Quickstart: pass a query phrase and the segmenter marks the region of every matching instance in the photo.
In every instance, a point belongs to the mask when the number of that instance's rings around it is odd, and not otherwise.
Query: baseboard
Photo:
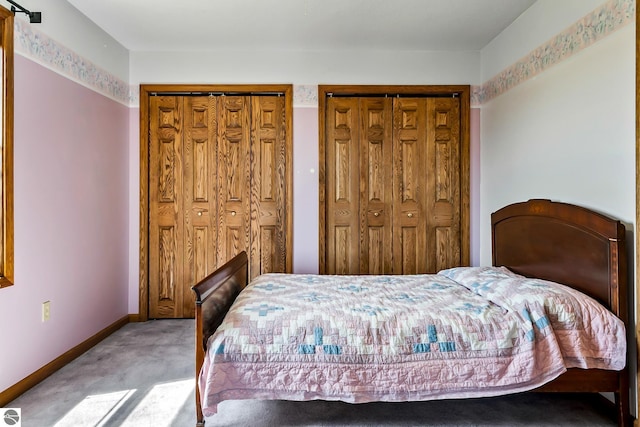
[[[131,323],[133,323],[145,321],[147,320],[142,319],[140,315],[138,314],[129,314],[128,316],[130,324]]]
[[[107,327],[52,361],[17,383],[0,393],[0,407],[5,407],[12,401],[78,357],[120,328],[131,321],[131,315],[126,315]]]

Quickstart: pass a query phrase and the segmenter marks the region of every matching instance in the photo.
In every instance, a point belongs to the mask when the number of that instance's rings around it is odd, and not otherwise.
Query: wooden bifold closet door
[[[266,272],[287,272],[290,256],[287,244],[288,187],[286,170],[290,153],[286,138],[285,101],[283,96],[239,95],[199,96],[150,96],[149,105],[149,318],[173,318],[194,317],[194,294],[189,288],[241,251],[247,251],[250,259],[249,272],[250,278]]]
[[[321,206],[321,218],[325,239],[321,246],[321,272],[329,274],[405,274],[432,273],[444,268],[468,264],[468,227],[464,213],[468,206],[468,194],[464,194],[468,177],[468,162],[463,149],[461,97],[429,97],[327,96],[325,106],[323,167],[321,174],[321,194],[323,186],[325,199]]]

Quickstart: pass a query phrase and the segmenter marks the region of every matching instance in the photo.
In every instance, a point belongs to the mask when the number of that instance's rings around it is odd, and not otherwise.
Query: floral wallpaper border
[[[478,106],[483,104],[544,71],[550,67],[574,55],[635,20],[636,0],[611,0],[578,21],[573,25],[533,51],[483,84],[477,91],[475,95]]]
[[[130,85],[129,91],[130,95],[129,98],[130,104],[133,108],[134,107],[140,106],[139,105],[140,85]]]
[[[127,83],[108,72],[37,30],[27,23],[19,19],[14,19],[14,48],[16,52],[33,60],[85,86],[126,105],[130,105],[130,89]]]
[[[293,100],[294,106],[311,107],[318,107],[318,85],[294,85],[293,90]]]
[[[483,84],[471,88],[471,107],[478,107],[539,74],[550,67],[574,55],[635,20],[636,0],[610,0],[602,6],[586,16]],[[128,84],[40,32],[22,20],[16,19],[14,25],[15,51],[77,82],[126,105],[135,106],[139,105],[139,86]],[[318,106],[317,85],[294,85],[294,106]]]

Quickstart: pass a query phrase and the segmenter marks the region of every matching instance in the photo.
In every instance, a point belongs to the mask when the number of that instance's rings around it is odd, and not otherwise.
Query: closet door
[[[285,119],[284,98],[280,96],[252,96],[251,130],[252,138],[250,150],[251,201],[250,206],[250,234],[251,248],[249,253],[251,278],[264,273],[286,271],[286,218],[288,214],[285,209],[287,186],[285,170],[287,153],[285,134]]]
[[[325,186],[324,217],[325,223],[324,272],[328,274],[409,274],[432,273],[444,268],[461,265],[461,191],[460,110],[459,98],[423,97],[328,97],[325,110]]]
[[[329,98],[327,106],[327,199],[326,203],[327,209],[327,250],[326,257],[328,272],[338,274],[387,274],[393,271],[391,246],[392,242],[392,172],[392,100],[388,98]]]
[[[150,156],[149,213],[150,217],[149,228],[149,316],[153,318],[172,317],[181,317],[188,293],[183,286],[183,265],[182,261],[184,233],[182,185],[183,177],[182,163],[183,151],[183,103],[180,97],[151,97],[150,102]]]
[[[217,192],[217,264],[221,265],[243,250],[250,254],[250,215],[251,209],[250,196],[251,174],[250,167],[250,139],[251,135],[250,118],[250,96],[221,96],[219,100],[217,150],[218,166],[216,186]]]
[[[392,209],[393,213],[393,244],[394,274],[413,274],[429,272],[429,258],[433,256],[426,243],[428,230],[426,218],[428,214],[426,207],[428,181],[433,179],[434,170],[427,167],[428,146],[427,133],[427,98],[395,98],[394,102],[393,125],[393,168],[394,172]]]
[[[391,98],[360,98],[359,103],[361,132],[359,149],[360,169],[360,191],[359,211],[361,228],[360,255],[360,267],[359,272],[365,274],[389,274],[393,272],[392,257],[392,216],[393,188],[391,184],[393,180],[393,142],[392,137],[393,111]]]
[[[326,238],[326,254],[327,274],[360,274],[360,247],[361,233],[359,224],[360,210],[360,165],[359,102],[358,98],[329,98],[327,102],[326,133],[327,166],[326,171]]]
[[[194,297],[190,287],[204,278],[216,268],[215,252],[217,238],[216,233],[216,198],[214,185],[217,173],[216,156],[217,123],[216,116],[216,98],[208,97],[184,97],[184,136],[182,161],[183,165],[183,196],[184,206],[183,210],[184,228],[182,256],[183,264],[183,312],[175,317],[189,317],[195,312]]]
[[[159,96],[151,98],[150,125],[150,193],[149,273],[150,281],[149,292],[150,304],[149,316],[153,318],[177,318],[194,316],[194,298],[190,287],[202,279],[215,268],[216,233],[215,228],[215,194],[213,185],[216,177],[216,140],[215,99],[208,97]]]
[[[428,232],[426,246],[429,255],[427,259],[427,271],[437,272],[442,269],[462,265],[462,243],[461,226],[462,222],[461,213],[463,208],[462,204],[461,185],[462,180],[460,130],[461,126],[460,115],[460,98],[432,98],[427,100],[427,194],[426,205],[427,213],[426,220]]]
[[[195,307],[192,286],[242,250],[249,254],[249,274],[251,278],[266,272],[286,272],[288,259],[287,228],[290,220],[287,213],[289,187],[287,171],[290,151],[286,136],[285,97],[269,96],[152,96],[149,106],[149,318],[172,318],[193,317]]]
[[[460,188],[461,177],[460,158],[460,119],[459,98],[397,98],[394,103],[394,195],[393,206],[394,228],[393,232],[394,272],[398,274],[410,274],[434,272],[461,264],[460,211],[461,207]]]
[[[141,92],[141,147],[140,166],[141,178],[140,277],[140,313],[142,318],[193,318],[195,298],[191,287],[241,251],[246,251],[249,257],[249,274],[251,278],[263,273],[292,271],[292,256],[288,244],[291,240],[292,178],[291,170],[292,154],[291,124],[293,91],[291,85],[223,85],[219,86],[141,85]]]

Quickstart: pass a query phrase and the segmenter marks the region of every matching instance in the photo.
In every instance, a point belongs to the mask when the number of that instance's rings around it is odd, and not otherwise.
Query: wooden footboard
[[[197,284],[191,288],[196,293],[196,309],[195,313],[196,329],[196,405],[197,421],[196,426],[204,426],[205,421],[202,411],[198,382],[199,375],[204,359],[208,340],[222,322],[224,317],[240,292],[247,285],[248,275],[248,261],[247,254],[243,251]]]

